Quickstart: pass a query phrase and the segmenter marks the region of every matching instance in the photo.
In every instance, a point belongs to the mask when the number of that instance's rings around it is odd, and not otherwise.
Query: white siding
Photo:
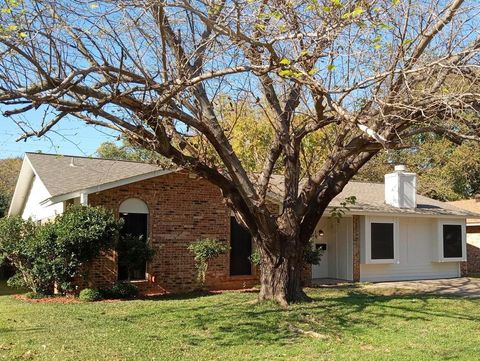
[[[39,203],[50,197],[50,195],[46,188],[40,180],[36,176],[32,183],[32,185],[27,198],[25,204],[22,214],[22,218],[26,219],[31,218],[34,220],[39,221],[46,220],[51,218],[58,214],[62,213],[64,208],[63,203],[58,203],[53,205],[47,206],[43,206]]]
[[[434,262],[436,252],[438,243],[437,219],[429,218],[415,218],[399,217],[399,264],[361,264],[360,269],[361,281],[378,281],[401,280],[430,279],[441,278],[460,277],[460,272],[459,262]],[[365,232],[361,231],[361,251],[364,256],[365,250]],[[361,222],[363,225],[364,219],[362,216]]]

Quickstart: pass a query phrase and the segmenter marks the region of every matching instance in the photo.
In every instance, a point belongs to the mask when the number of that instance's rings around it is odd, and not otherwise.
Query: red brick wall
[[[480,226],[467,226],[467,270],[468,274],[480,274]]]
[[[154,259],[147,266],[148,282],[138,282],[139,288],[148,293],[189,291],[197,287],[195,262],[191,253],[186,247],[196,239],[209,237],[229,242],[230,228],[230,211],[224,203],[220,190],[202,178],[192,177],[186,172],[178,172],[89,195],[89,204],[106,206],[117,213],[122,202],[129,198],[138,198],[144,201],[149,209],[149,236],[151,244],[156,253]],[[229,254],[225,254],[210,263],[207,275],[207,286],[212,289],[232,289],[250,287],[258,283],[257,276],[229,276]],[[107,257],[101,257],[90,266],[90,285],[103,286],[116,281],[116,255],[112,254]]]

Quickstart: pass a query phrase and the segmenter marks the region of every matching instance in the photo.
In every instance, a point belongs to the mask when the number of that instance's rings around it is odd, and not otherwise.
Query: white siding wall
[[[361,221],[362,226],[361,231],[361,244],[362,262],[360,269],[361,281],[377,281],[400,280],[428,279],[458,277],[460,276],[460,271],[459,262],[443,262],[445,263],[434,262],[438,243],[437,219],[427,218],[415,218],[399,217],[399,264],[364,264],[365,245],[364,216]]]
[[[22,218],[26,219],[31,218],[36,221],[40,221],[49,219],[63,212],[64,207],[63,203],[59,203],[46,207],[41,205],[40,202],[50,197],[50,195],[45,187],[41,181],[36,177],[35,177],[33,182],[22,213]]]

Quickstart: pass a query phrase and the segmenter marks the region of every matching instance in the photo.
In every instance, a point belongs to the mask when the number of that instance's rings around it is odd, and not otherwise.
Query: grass
[[[66,304],[34,303],[14,299],[5,288],[0,286],[0,340],[0,360],[232,360],[477,360],[480,353],[480,300],[428,295],[398,294],[388,295],[391,290],[375,290],[375,294],[362,289],[349,288],[339,289],[310,289],[307,293],[316,300],[312,303],[295,305],[283,310],[272,304],[255,304],[255,293],[230,293],[202,296],[169,297],[165,299]]]

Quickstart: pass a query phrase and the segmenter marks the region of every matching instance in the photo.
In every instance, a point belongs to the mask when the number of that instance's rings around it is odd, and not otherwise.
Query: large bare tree
[[[192,170],[219,187],[238,218],[248,227],[261,254],[261,300],[272,299],[282,304],[304,299],[301,282],[304,249],[327,206],[364,164],[382,148],[408,147],[409,137],[428,132],[438,133],[455,142],[480,139],[479,96],[480,5],[477,0],[125,0],[99,1],[61,0],[15,1],[9,0],[1,12],[0,53],[0,97],[5,115],[14,117],[24,133],[20,139],[44,135],[66,117],[74,117],[87,125],[110,128],[120,133],[132,143],[157,152],[179,166]],[[273,140],[259,172],[248,173],[232,147],[222,114],[225,104],[249,101],[251,107],[269,118]],[[274,169],[281,169],[285,188],[280,214],[268,206],[269,186]],[[306,137],[317,132],[322,135],[313,138],[318,151],[329,154],[319,167],[303,167],[301,160]],[[28,123],[28,111],[45,108],[45,118]]]

